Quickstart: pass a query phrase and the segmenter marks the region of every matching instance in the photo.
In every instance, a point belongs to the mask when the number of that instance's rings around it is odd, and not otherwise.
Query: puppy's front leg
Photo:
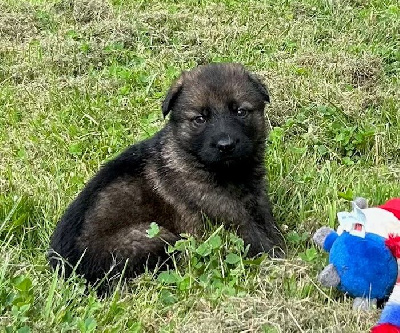
[[[238,230],[239,236],[243,238],[245,245],[250,245],[248,255],[252,257],[257,255],[261,253],[267,253],[273,257],[284,257],[284,248],[282,238],[278,230],[271,232],[271,230],[267,230],[254,222],[250,222],[245,225],[241,226]],[[271,228],[275,228],[275,226],[271,226]]]
[[[250,210],[250,219],[239,227],[238,232],[245,242],[245,244],[250,244],[249,255],[254,256],[260,253],[267,253],[273,257],[283,257],[285,249],[284,239],[274,220],[268,199],[261,196],[257,206]]]

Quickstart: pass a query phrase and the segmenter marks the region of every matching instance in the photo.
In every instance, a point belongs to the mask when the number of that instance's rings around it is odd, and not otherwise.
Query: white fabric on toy
[[[385,238],[388,238],[389,234],[400,235],[400,220],[396,218],[394,214],[384,209],[375,207],[371,208],[362,209],[358,208],[353,202],[353,211],[349,213],[350,212],[338,212],[338,219],[340,224],[337,231],[339,235],[344,231],[352,232],[353,228],[353,224],[358,220],[362,223],[364,219],[364,228],[365,232],[372,233],[379,235]]]

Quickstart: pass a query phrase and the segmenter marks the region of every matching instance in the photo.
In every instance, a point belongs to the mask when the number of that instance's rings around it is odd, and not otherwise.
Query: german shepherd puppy
[[[246,244],[250,244],[249,254],[253,256],[261,252],[271,252],[274,247],[282,248],[283,242],[281,234],[275,224],[266,190],[264,159],[266,139],[264,108],[269,99],[267,90],[257,77],[249,73],[241,64],[209,64],[182,73],[169,90],[162,104],[163,116],[170,114],[170,119],[164,128],[151,138],[133,145],[113,160],[105,164],[71,204],[59,222],[51,240],[50,264],[54,267],[60,262],[60,255],[65,263],[65,274],[70,275],[72,266],[90,282],[95,282],[110,272],[121,273],[124,268],[125,277],[131,277],[143,271],[146,265],[153,268],[160,259],[166,257],[165,242],[174,243],[181,233],[201,234],[204,229],[203,213],[211,220],[220,221],[235,228]],[[146,231],[153,220],[160,226],[159,238],[149,238]]]

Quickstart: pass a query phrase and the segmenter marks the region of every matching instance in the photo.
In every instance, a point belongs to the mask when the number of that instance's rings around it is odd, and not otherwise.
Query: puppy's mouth
[[[209,161],[210,166],[212,166],[218,169],[226,169],[235,167],[243,163],[243,156],[235,156],[235,154],[217,154],[213,160]]]
[[[233,156],[224,156],[224,155],[220,157],[217,161],[217,163],[220,162],[218,163],[227,164],[225,165],[233,164],[238,161],[238,158],[236,158]]]
[[[251,163],[252,157],[252,147],[250,144],[246,146],[241,143],[237,142],[231,146],[227,145],[222,145],[225,143],[223,142],[219,144],[213,144],[208,143],[202,146],[200,150],[194,151],[195,155],[197,156],[204,166],[204,167],[209,169],[218,173],[223,173],[226,171],[232,172],[235,169],[242,168],[246,166],[246,164]]]

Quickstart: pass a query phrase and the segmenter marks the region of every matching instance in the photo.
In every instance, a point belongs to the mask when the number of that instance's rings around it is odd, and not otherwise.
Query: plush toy
[[[384,309],[378,325],[373,328],[373,333],[400,333],[400,198],[393,199],[378,207],[368,208],[366,200],[362,198],[356,198],[352,203],[353,208],[352,212],[342,212],[338,213],[339,226],[337,232],[327,227],[319,228],[313,238],[316,243],[329,253],[329,264],[319,275],[320,282],[326,287],[336,287],[343,292],[355,298],[353,308],[367,309],[371,304],[376,304],[377,300],[383,300],[390,296],[389,300]]]
[[[398,279],[394,287],[391,295],[382,312],[381,317],[378,323],[371,331],[373,333],[400,333],[400,279]]]

